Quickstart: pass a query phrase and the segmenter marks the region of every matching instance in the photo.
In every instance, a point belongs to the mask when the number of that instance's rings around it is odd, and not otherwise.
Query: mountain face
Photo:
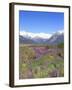
[[[63,42],[64,42],[64,33],[56,33],[54,34],[53,34],[51,38],[50,38],[45,42],[48,42],[48,44],[57,44]]]
[[[44,44],[47,39],[45,39],[37,37],[34,38],[26,37],[19,35],[19,43],[22,44]]]
[[[64,33],[56,32],[56,33],[54,33],[53,35],[51,35],[51,37],[48,38],[46,33],[46,37],[43,36],[43,37],[39,35],[37,35],[33,37],[33,36],[30,36],[30,34],[28,35],[27,33],[25,34],[25,35],[19,35],[19,42],[20,44],[51,44],[52,45],[52,44],[54,45],[59,43],[64,42]],[[27,35],[26,34],[27,34]],[[47,37],[47,38],[46,37]]]
[[[36,43],[31,39],[27,38],[20,35],[19,36],[19,43],[22,44],[29,44]]]

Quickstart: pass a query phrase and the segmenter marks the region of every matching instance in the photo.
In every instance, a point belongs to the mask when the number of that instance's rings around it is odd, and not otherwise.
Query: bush
[[[35,57],[35,51],[31,48],[27,46],[24,46],[20,47],[19,55],[20,57],[20,61],[23,63],[27,63],[32,61]]]
[[[58,44],[57,47],[60,48],[64,48],[64,42],[62,42]]]

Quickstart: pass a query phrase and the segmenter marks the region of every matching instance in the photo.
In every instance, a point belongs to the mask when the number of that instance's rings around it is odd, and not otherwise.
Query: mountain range
[[[19,39],[19,43],[22,44],[54,44],[54,45],[59,43],[64,42],[64,32],[57,32],[52,34],[40,33],[36,33],[24,32],[20,32]]]

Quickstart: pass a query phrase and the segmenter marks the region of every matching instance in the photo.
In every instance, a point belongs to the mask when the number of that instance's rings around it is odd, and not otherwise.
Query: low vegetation
[[[51,77],[63,77],[64,75],[64,56],[63,43],[58,44],[60,45],[53,46],[45,45],[47,46],[42,46],[38,45],[40,46],[36,45],[38,46],[33,45],[35,46],[31,45],[20,45],[19,52],[19,77],[20,79],[35,78],[44,78],[48,77],[46,78]]]

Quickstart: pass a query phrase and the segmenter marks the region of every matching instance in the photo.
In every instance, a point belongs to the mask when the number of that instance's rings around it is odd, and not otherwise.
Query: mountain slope
[[[59,43],[64,42],[64,33],[62,32],[63,33],[59,32],[54,33],[53,36],[52,34],[50,38],[46,37],[48,38],[44,37],[44,34],[42,38],[42,35],[41,38],[39,34],[35,36],[33,33],[34,36],[30,36],[33,34],[30,35],[29,33],[27,34],[28,33],[21,35],[19,35],[19,40],[20,44],[54,44],[54,45]]]
[[[29,44],[36,43],[31,39],[27,38],[20,35],[19,36],[19,43],[22,44]]]
[[[45,42],[48,42],[50,44],[57,44],[63,42],[64,42],[64,33],[54,33],[56,34],[52,35],[52,37]]]

